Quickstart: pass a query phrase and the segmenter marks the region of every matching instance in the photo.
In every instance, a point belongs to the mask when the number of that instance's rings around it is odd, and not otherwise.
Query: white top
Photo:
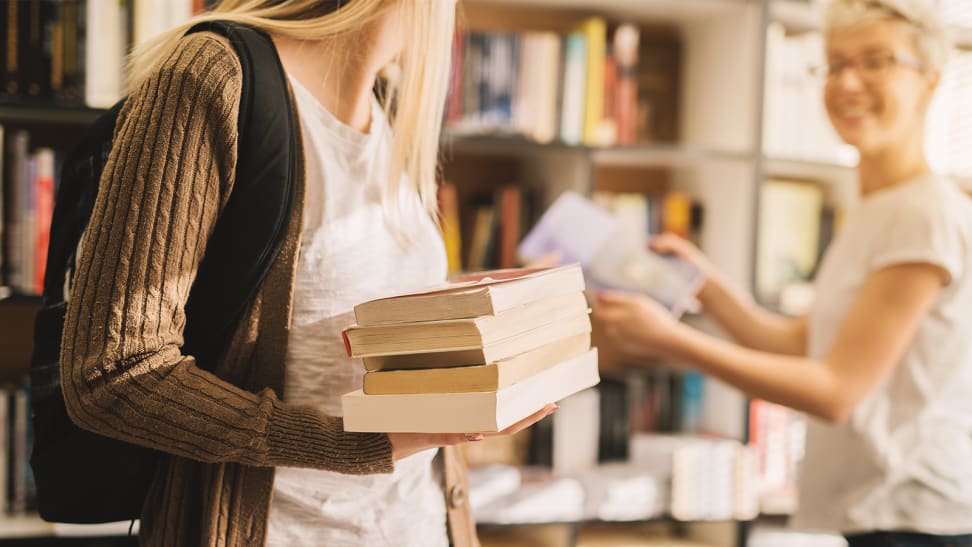
[[[931,175],[869,195],[849,216],[822,263],[816,283],[817,298],[809,316],[808,356],[820,359],[829,349],[841,323],[867,278],[877,270],[900,263],[927,263],[943,267],[951,277],[923,319],[905,354],[886,380],[858,406],[846,424],[829,425],[811,418],[808,429],[807,448],[800,485],[800,503],[794,526],[851,533],[878,530],[908,530],[942,534],[972,533],[972,201],[947,179]]]
[[[414,231],[410,243],[398,238],[387,223],[380,192],[390,147],[390,126],[376,100],[373,106],[370,133],[362,134],[340,123],[295,79],[290,77],[302,128],[307,184],[302,241],[296,278],[292,324],[287,357],[284,398],[290,402],[315,405],[329,415],[341,416],[341,394],[361,388],[364,369],[359,359],[347,358],[340,331],[354,322],[353,305],[368,300],[445,281],[446,259],[442,240],[431,218],[424,212],[414,191],[407,191],[408,208],[404,223]],[[271,546],[447,546],[446,513],[439,468],[432,463],[437,450],[431,449],[396,462],[394,473],[358,476],[308,469],[278,468],[275,476],[267,542]]]

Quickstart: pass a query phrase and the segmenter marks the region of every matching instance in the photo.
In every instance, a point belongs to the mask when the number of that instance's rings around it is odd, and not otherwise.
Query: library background
[[[802,313],[813,297],[810,286],[817,260],[855,197],[855,151],[838,142],[825,116],[819,83],[808,69],[822,60],[821,2],[813,0],[464,0],[456,36],[444,134],[441,206],[450,267],[453,272],[516,266],[516,242],[563,191],[576,191],[615,213],[637,231],[673,231],[694,240],[719,268],[769,306],[788,314]],[[533,545],[840,546],[842,538],[787,529],[787,515],[794,510],[804,422],[795,412],[745,396],[714,380],[670,366],[632,367],[632,359],[600,343],[601,384],[563,401],[559,413],[523,434],[468,445],[466,452],[471,468],[470,498],[484,545]],[[0,135],[2,139],[0,346],[0,545],[122,545],[130,524],[81,526],[47,524],[33,514],[26,372],[60,161],[85,128],[121,96],[123,57],[132,45],[207,8],[202,0],[3,0],[0,84]],[[972,1],[938,0],[957,44],[928,122],[928,151],[934,167],[972,190],[972,130]],[[690,314],[684,319],[711,330],[702,317]]]

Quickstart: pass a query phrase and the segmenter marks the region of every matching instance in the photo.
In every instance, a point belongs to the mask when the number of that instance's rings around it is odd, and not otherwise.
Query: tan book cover
[[[465,319],[350,327],[343,332],[348,356],[356,357],[463,350],[471,350],[488,346],[519,336],[549,324],[569,319],[587,313],[588,306],[584,293],[576,292],[533,302],[498,314]]]
[[[507,387],[561,362],[586,352],[590,347],[590,333],[584,333],[555,341],[524,353],[489,364],[407,370],[390,370],[369,372],[364,376],[363,390],[366,394],[448,393],[494,391]]]
[[[582,270],[577,264],[551,268],[523,268],[487,271],[461,277],[444,284],[437,285],[418,292],[373,300],[354,306],[355,319],[358,326],[366,326],[398,323],[473,318],[486,315],[494,315],[542,299],[583,291],[585,286]]]
[[[546,404],[558,401],[599,382],[596,347],[588,351],[510,386],[496,391],[459,393],[366,395],[361,389],[342,396],[345,431],[353,432],[403,432],[438,433],[495,432],[505,428],[539,410]]]
[[[462,350],[394,355],[380,355],[362,358],[366,371],[416,369],[478,365],[489,364],[528,352],[553,341],[579,334],[589,334],[592,328],[588,312],[563,320],[554,322],[509,338],[485,346]]]

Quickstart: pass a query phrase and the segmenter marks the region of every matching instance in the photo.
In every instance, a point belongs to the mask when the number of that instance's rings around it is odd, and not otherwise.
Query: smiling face
[[[938,80],[937,72],[925,69],[917,51],[914,28],[905,22],[889,20],[878,20],[832,30],[827,37],[827,60],[829,69],[824,90],[824,102],[831,122],[842,139],[859,150],[862,155],[872,155],[884,152],[893,152],[922,135],[926,111]]]

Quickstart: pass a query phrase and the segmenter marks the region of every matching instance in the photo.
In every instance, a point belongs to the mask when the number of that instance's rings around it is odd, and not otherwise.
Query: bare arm
[[[714,319],[717,324],[738,343],[748,348],[787,355],[804,355],[806,351],[806,316],[790,317],[770,312],[758,305],[751,297],[732,285],[718,274],[714,272],[707,280],[698,296],[705,312]]]
[[[865,283],[857,300],[848,312],[830,349],[822,359],[816,360],[748,349],[710,336],[673,321],[651,301],[617,295],[604,295],[599,305],[601,316],[617,341],[633,352],[646,355],[660,353],[672,358],[692,363],[701,370],[737,387],[753,396],[789,406],[830,421],[845,421],[861,401],[888,375],[904,354],[925,314],[947,279],[947,273],[939,267],[928,264],[903,264],[889,267],[874,273]]]
[[[736,287],[713,267],[703,254],[691,243],[674,234],[666,233],[652,239],[651,246],[656,252],[675,255],[693,264],[701,270],[706,279],[698,295],[704,310],[722,329],[741,345],[753,349],[790,355],[804,355],[806,343],[806,318],[792,318],[769,312],[761,307],[747,294]]]

